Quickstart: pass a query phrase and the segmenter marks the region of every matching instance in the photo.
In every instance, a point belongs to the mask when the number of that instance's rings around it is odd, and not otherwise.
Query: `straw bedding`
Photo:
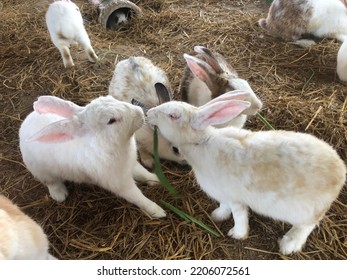
[[[232,226],[232,219],[215,225],[208,214],[218,205],[200,190],[189,167],[184,167],[163,161],[164,172],[172,184],[183,196],[182,200],[176,201],[161,187],[140,186],[146,196],[155,201],[165,200],[214,228],[223,235],[219,238],[211,235],[192,223],[184,221],[169,211],[166,219],[152,220],[133,205],[95,186],[68,184],[70,195],[64,203],[58,203],[49,198],[47,188],[35,180],[22,163],[18,145],[18,129],[23,119],[32,109],[32,103],[38,96],[48,94],[66,98],[83,106],[97,96],[106,95],[115,64],[120,60],[132,55],[146,56],[166,71],[175,90],[175,98],[179,100],[178,87],[185,64],[182,53],[192,53],[193,45],[203,45],[222,53],[261,98],[265,105],[261,114],[277,129],[291,130],[311,133],[333,145],[343,159],[347,160],[347,110],[346,85],[340,82],[336,74],[336,56],[340,43],[334,40],[324,39],[314,46],[304,49],[268,36],[257,26],[257,19],[266,16],[269,7],[266,1],[236,0],[216,0],[196,1],[174,0],[155,0],[133,1],[144,11],[144,16],[133,19],[128,27],[118,30],[105,30],[97,21],[98,15],[96,7],[87,1],[75,0],[81,10],[94,48],[100,59],[96,64],[89,63],[82,49],[77,46],[72,47],[72,54],[76,66],[72,69],[64,69],[60,54],[50,41],[44,19],[47,3],[34,1],[0,0],[0,7],[0,142],[0,191],[13,200],[29,215],[42,225],[49,238],[52,254],[61,259],[337,259],[347,259],[347,192],[346,185],[317,229],[311,234],[302,253],[286,257],[279,254],[277,240],[289,229],[289,225],[250,213],[250,237],[243,241],[234,240],[225,235]],[[256,117],[248,119],[247,127],[256,130],[269,129]]]

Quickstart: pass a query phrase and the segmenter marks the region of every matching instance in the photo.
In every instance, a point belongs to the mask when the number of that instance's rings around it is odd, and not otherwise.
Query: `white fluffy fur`
[[[220,127],[230,126],[229,125],[241,128],[244,126],[248,115],[255,115],[262,107],[262,102],[256,95],[246,80],[239,78],[236,70],[231,67],[221,54],[211,52],[206,48],[199,46],[195,46],[194,49],[198,54],[198,56],[191,56],[184,53],[184,57],[187,62],[187,64],[185,72],[181,82],[181,93],[186,90],[187,102],[198,107],[203,105],[212,99],[212,96],[216,96],[227,92],[231,90],[245,90],[249,92],[248,100],[251,104],[251,106],[238,116],[229,122],[221,125]],[[224,86],[217,85],[216,83],[224,84]]]
[[[340,0],[307,0],[307,5],[313,6],[313,13],[309,23],[308,33],[311,33],[316,36],[321,38],[324,37],[335,38],[343,42],[347,37],[347,8],[345,4]]]
[[[46,14],[46,22],[52,42],[60,51],[63,61],[65,67],[70,67],[74,66],[73,60],[70,53],[70,45],[76,43],[81,44],[85,51],[90,62],[96,62],[98,58],[93,49],[88,35],[85,29],[80,11],[76,4],[68,0],[60,0],[52,3],[49,7]]]
[[[152,63],[152,61],[144,57],[130,57],[117,63],[109,88],[109,94],[119,100],[127,102],[131,102],[132,99],[135,99],[143,104],[148,108],[154,107],[160,104],[161,102],[158,97],[155,87],[156,82],[164,85],[167,89],[171,100],[172,96],[172,90],[167,76],[163,70]],[[136,139],[138,148],[142,163],[148,167],[152,167],[153,163],[153,130],[149,125],[145,125],[136,132]],[[173,147],[171,143],[158,134],[158,153],[160,158],[177,162],[183,164],[184,162],[181,156],[173,151]]]
[[[24,213],[10,200],[4,196],[0,194],[0,260],[35,260],[56,259],[48,253],[49,244],[47,237],[43,230],[37,223]]]
[[[147,171],[137,160],[134,132],[144,124],[144,118],[142,110],[136,106],[116,100],[112,96],[100,97],[94,100],[85,107],[81,107],[56,97],[48,96],[42,96],[34,104],[35,111],[28,115],[22,124],[19,132],[20,142],[20,147],[24,163],[31,173],[40,181],[48,187],[51,197],[59,202],[64,201],[68,194],[67,189],[64,184],[64,180],[80,183],[88,183],[97,185],[119,196],[136,205],[151,216],[157,218],[165,216],[165,212],[155,203],[145,197],[136,185],[134,179],[151,184],[158,184],[158,179],[156,175]]]
[[[343,42],[338,52],[337,57],[337,73],[340,80],[344,82],[347,82],[347,41],[346,41],[344,42]]]
[[[308,236],[323,216],[339,193],[346,179],[346,168],[342,160],[331,146],[311,135],[287,131],[265,131],[257,132],[231,127],[217,129],[209,125],[224,122],[236,116],[248,106],[244,101],[236,101],[231,98],[229,102],[225,100],[198,108],[182,102],[175,101],[161,105],[148,111],[148,121],[153,125],[157,125],[163,136],[167,138],[180,148],[182,154],[192,168],[199,184],[206,193],[222,205],[212,213],[212,217],[217,220],[225,220],[232,213],[234,220],[234,226],[227,234],[238,239],[247,238],[249,229],[248,220],[248,207],[258,213],[294,225],[279,242],[281,254],[288,254],[299,251],[305,243]]]

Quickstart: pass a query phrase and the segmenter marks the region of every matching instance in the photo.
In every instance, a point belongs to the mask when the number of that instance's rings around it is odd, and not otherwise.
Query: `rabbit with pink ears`
[[[73,60],[70,53],[70,44],[81,44],[85,51],[90,62],[96,62],[98,58],[93,49],[88,35],[85,29],[82,16],[78,7],[76,4],[69,0],[62,0],[51,3],[46,13],[46,23],[52,42],[60,50],[64,65],[66,68],[74,66]]]
[[[47,237],[40,225],[23,212],[9,199],[3,195],[0,195],[0,260],[36,260],[57,259],[48,253],[49,248],[49,245]]]
[[[300,251],[305,243],[308,236],[317,225],[338,195],[346,180],[346,166],[335,150],[330,145],[314,136],[308,134],[289,131],[266,131],[254,132],[230,126],[218,129],[212,126],[222,124],[229,121],[251,106],[247,100],[250,93],[243,91],[235,91],[226,93],[199,107],[193,106],[184,102],[172,101],[151,109],[147,113],[149,123],[157,126],[164,137],[168,139],[179,148],[183,156],[191,166],[201,188],[212,198],[220,202],[221,206],[212,212],[212,217],[216,220],[226,220],[232,213],[234,221],[234,227],[227,234],[237,239],[246,239],[249,233],[248,214],[248,208],[262,215],[291,224],[292,228],[283,236],[279,243],[281,253],[285,255]]]
[[[240,115],[236,117],[229,122],[219,125],[223,127],[229,125],[241,128],[245,125],[248,115],[255,115],[262,107],[262,102],[255,94],[247,81],[239,77],[237,72],[226,60],[220,53],[212,52],[207,48],[202,46],[195,46],[194,50],[197,54],[193,56],[184,53],[184,57],[187,63],[180,85],[180,93],[182,100],[198,107],[201,106],[220,95],[232,90],[245,90],[250,93],[247,99],[251,104],[251,106],[243,111]]]
[[[320,38],[328,37],[329,38],[335,38],[342,42],[347,38],[347,6],[345,0],[274,0],[270,7],[267,17],[259,20],[259,25],[272,36],[281,38],[286,41],[291,41],[303,47],[310,45],[315,44],[314,40],[302,39],[303,34],[304,35],[310,34]]]
[[[154,218],[160,218],[166,215],[163,209],[143,195],[134,180],[146,183],[150,185],[155,185],[159,183],[158,177],[154,174],[147,171],[137,160],[136,144],[134,134],[144,123],[144,115],[140,107],[120,101],[110,96],[103,96],[95,99],[85,106],[80,106],[68,101],[52,96],[41,96],[34,104],[34,111],[27,116],[21,125],[19,133],[20,147],[24,163],[28,169],[37,179],[48,187],[51,197],[58,202],[64,201],[69,193],[63,181],[72,181],[78,183],[86,183],[98,185],[136,205],[150,216]]]

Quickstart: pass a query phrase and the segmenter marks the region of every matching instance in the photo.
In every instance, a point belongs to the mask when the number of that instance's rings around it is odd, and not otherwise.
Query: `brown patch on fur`
[[[98,58],[92,49],[88,49],[90,50],[87,50],[87,54],[89,58],[90,61],[92,62],[96,62]]]
[[[312,7],[308,7],[308,9],[304,11],[298,7],[303,5],[307,2],[304,0],[298,1],[296,5],[291,1],[282,0],[278,0],[274,1],[270,7],[268,15],[266,19],[266,23],[262,20],[258,21],[261,27],[266,26],[265,30],[266,29],[272,36],[279,37],[286,41],[294,41],[299,39],[303,34],[308,33],[308,25],[309,19],[312,14]]]
[[[68,40],[68,38],[64,36],[60,31],[59,33],[58,31],[57,36],[60,40]]]

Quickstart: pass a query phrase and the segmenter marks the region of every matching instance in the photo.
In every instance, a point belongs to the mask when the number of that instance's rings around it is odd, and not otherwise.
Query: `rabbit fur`
[[[259,25],[272,36],[277,37],[289,42],[291,41],[303,47],[310,45],[315,44],[314,40],[302,39],[303,34],[304,35],[310,34],[316,37],[321,38],[327,37],[330,38],[335,38],[342,42],[347,38],[347,9],[345,0],[274,0],[270,7],[267,18],[263,18],[258,21]]]
[[[78,7],[76,4],[69,0],[54,1],[49,7],[46,13],[46,23],[53,44],[57,47],[61,54],[65,68],[74,67],[74,63],[70,53],[70,44],[80,44],[84,49],[90,62],[96,62],[98,58],[93,49],[88,35],[84,26],[82,16]]]
[[[118,62],[115,68],[113,76],[109,86],[109,94],[115,98],[129,103],[134,99],[140,102],[147,108],[151,108],[163,103],[171,100],[173,95],[171,87],[167,76],[163,70],[153,64],[151,60],[140,56],[132,56],[119,62]],[[140,157],[143,164],[150,169],[153,165],[153,130],[151,126],[143,125],[135,134]],[[167,140],[158,133],[158,153],[160,158],[176,162],[182,164],[186,163],[180,155],[178,150]]]
[[[239,78],[238,74],[234,68],[228,63],[222,55],[216,52],[212,53],[209,49],[201,46],[195,46],[194,50],[198,54],[195,56],[191,56],[184,53],[184,57],[187,63],[180,85],[180,93],[182,100],[198,107],[208,102],[212,99],[222,94],[232,90],[246,90],[250,92],[248,100],[252,105],[241,114],[228,123],[221,126],[232,125],[236,127],[242,128],[246,121],[248,115],[255,115],[262,107],[262,102],[255,94],[246,80]]]
[[[337,69],[336,69],[339,79],[344,82],[347,82],[347,41],[343,42],[339,49],[337,56]]]
[[[134,134],[144,123],[144,114],[139,107],[117,100],[110,96],[102,96],[93,100],[84,107],[53,96],[41,96],[34,104],[34,111],[27,116],[21,125],[19,133],[20,143],[20,148],[24,162],[29,171],[40,181],[47,186],[51,197],[58,202],[64,201],[68,194],[64,181],[72,181],[78,183],[87,183],[97,185],[123,198],[137,206],[153,218],[165,217],[165,211],[155,203],[145,197],[135,183],[134,179],[151,185],[158,184],[158,178],[155,174],[148,172],[137,160],[136,145]]]
[[[49,245],[47,237],[40,225],[23,212],[9,199],[3,195],[0,195],[0,260],[34,260],[57,259],[48,253],[49,248]]]
[[[245,239],[248,235],[249,230],[248,217],[248,207],[260,214],[291,224],[292,228],[283,236],[279,243],[281,253],[285,255],[300,251],[309,235],[322,218],[332,203],[336,199],[346,180],[346,166],[335,150],[327,143],[309,134],[287,131],[264,131],[254,132],[234,127],[218,128],[210,126],[228,121],[250,106],[249,102],[240,99],[241,92],[237,92],[237,100],[233,99],[235,92],[230,92],[220,96],[199,108],[183,102],[173,101],[148,110],[148,122],[158,127],[164,137],[168,139],[179,148],[182,154],[192,168],[200,187],[212,198],[220,202],[220,207],[213,211],[212,216],[215,220],[225,220],[232,213],[234,221],[234,226],[227,234],[237,239]],[[244,92],[244,100],[246,100],[248,93]]]

